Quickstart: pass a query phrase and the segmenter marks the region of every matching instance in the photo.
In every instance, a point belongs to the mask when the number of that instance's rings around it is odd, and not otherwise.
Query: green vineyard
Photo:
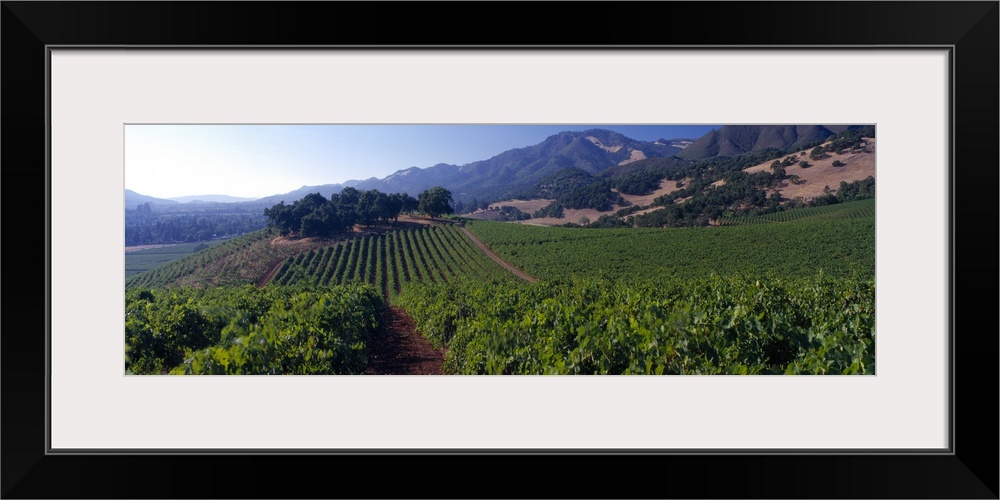
[[[125,251],[125,279],[129,278],[199,252],[199,248],[209,247],[224,243],[226,240],[214,240],[216,241],[175,244],[135,251]]]
[[[757,216],[733,218],[724,218],[719,221],[720,225],[725,226],[763,224],[786,222],[804,219],[808,219],[816,221],[838,219],[869,218],[875,218],[875,198],[816,207],[801,208]]]
[[[410,312],[421,332],[437,345],[449,345],[443,369],[448,373],[480,374],[875,374],[875,281],[818,276],[787,279],[738,276],[689,279],[664,278],[621,282],[589,278],[533,283],[500,282],[449,286],[417,284],[407,287],[397,300]]]
[[[232,239],[186,257],[171,262],[146,272],[132,276],[126,280],[126,288],[145,288],[171,286],[238,286],[248,284],[254,284],[274,266],[289,256],[301,251],[301,245],[275,245],[270,242],[277,235],[265,229],[247,235]]]
[[[665,276],[700,278],[712,275],[754,274],[761,276],[789,277],[810,276],[821,270],[829,275],[875,277],[875,218],[862,218],[825,220],[806,219],[785,224],[762,224],[727,227],[655,229],[649,228],[589,229],[531,226],[478,220],[467,225],[473,233],[506,261],[543,280],[572,276],[629,279]]]
[[[127,374],[356,374],[365,371],[372,343],[385,303],[380,291],[367,284],[329,287],[257,287],[249,284],[241,287],[156,289],[131,289],[126,292],[125,309],[125,345]]]
[[[349,235],[346,239],[284,238],[266,230],[229,241],[130,278],[126,288],[126,370],[138,374],[357,374],[369,369],[377,334],[394,327],[393,310],[405,311],[415,331],[446,352],[440,371],[464,374],[874,374],[875,205],[872,200],[772,214],[772,220],[721,227],[597,229],[535,226],[470,220],[466,228],[507,262],[542,280],[529,284],[498,263],[458,226],[450,223]]]
[[[277,285],[299,284],[321,286],[355,283],[370,283],[381,289],[387,297],[399,292],[405,284],[416,281],[432,284],[471,280],[510,279],[512,275],[475,246],[473,242],[453,225],[439,226],[395,231],[374,235],[367,235],[333,245],[315,249],[286,259],[270,283]]]

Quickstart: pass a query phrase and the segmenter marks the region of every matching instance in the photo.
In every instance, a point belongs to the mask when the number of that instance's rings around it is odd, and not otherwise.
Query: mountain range
[[[773,148],[785,150],[801,150],[805,145],[820,142],[852,127],[843,125],[781,125],[765,126],[743,125],[727,125],[706,134],[692,143],[677,155],[684,159],[695,160],[718,156],[732,156],[767,148]]]
[[[179,203],[174,200],[158,198],[140,194],[128,189],[125,189],[125,206],[131,209],[148,202],[151,206],[162,205],[178,205]]]
[[[570,168],[592,175],[627,171],[633,163],[638,167],[650,159],[675,157],[680,160],[693,161],[716,156],[731,156],[767,148],[797,150],[807,144],[817,143],[840,132],[856,126],[836,125],[728,125],[712,131],[697,139],[660,139],[651,142],[632,139],[614,131],[599,129],[559,132],[532,146],[508,150],[490,158],[459,166],[443,163],[424,168],[412,167],[400,170],[386,177],[347,181],[343,183],[303,187],[290,192],[261,198],[256,203],[275,204],[281,201],[291,203],[310,193],[320,193],[326,198],[348,186],[363,190],[377,189],[386,193],[405,192],[413,196],[433,186],[442,186],[451,191],[455,200],[484,199],[502,199],[531,190],[541,181]],[[230,201],[247,201],[221,195],[191,196],[167,200],[148,197],[126,190],[126,207],[147,202],[163,205],[196,199],[207,202]]]
[[[202,195],[186,196],[167,198],[171,200],[181,203],[234,203],[250,201],[255,201],[256,198],[237,197],[225,195],[211,194],[206,195]]]
[[[383,192],[406,192],[413,195],[437,185],[443,186],[450,190],[456,199],[487,198],[498,198],[533,187],[538,181],[564,169],[573,167],[594,174],[616,165],[620,165],[648,158],[669,157],[684,150],[686,140],[658,140],[654,142],[635,140],[616,132],[600,129],[593,129],[580,132],[562,132],[549,137],[539,144],[505,151],[491,158],[463,165],[439,164],[425,168],[412,167],[400,170],[382,179],[374,178],[320,186],[305,186],[293,192],[265,197],[266,201],[276,203],[283,200],[288,203],[314,191],[327,196],[349,186],[362,190],[378,189]]]

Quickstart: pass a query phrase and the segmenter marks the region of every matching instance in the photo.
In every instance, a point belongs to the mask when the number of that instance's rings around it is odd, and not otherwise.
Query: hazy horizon
[[[125,125],[125,188],[143,195],[164,198],[211,195],[221,195],[254,199],[288,192],[307,186],[342,183],[346,181],[385,177],[399,170],[414,167],[426,168],[441,163],[462,165],[490,158],[507,150],[532,146],[559,132],[601,128],[615,131],[636,140],[653,141],[660,139],[696,139],[721,125],[610,125],[588,124],[548,125],[234,125]]]

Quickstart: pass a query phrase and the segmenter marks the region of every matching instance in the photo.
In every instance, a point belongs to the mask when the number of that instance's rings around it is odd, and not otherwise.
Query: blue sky
[[[125,187],[141,194],[163,198],[193,195],[219,194],[254,198],[288,192],[303,186],[329,184],[372,177],[382,178],[398,170],[415,166],[423,168],[442,163],[461,165],[489,158],[506,150],[534,145],[559,132],[603,128],[617,131],[633,139],[646,140],[688,138],[695,139],[720,125],[585,125],[126,125],[125,130]]]

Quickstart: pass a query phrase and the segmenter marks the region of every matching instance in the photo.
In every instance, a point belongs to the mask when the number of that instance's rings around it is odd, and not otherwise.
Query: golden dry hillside
[[[801,151],[788,156],[797,156],[812,165],[808,168],[803,168],[797,164],[785,167],[786,176],[797,176],[798,180],[784,182],[780,188],[767,190],[768,194],[778,190],[784,200],[788,200],[800,197],[806,200],[822,195],[827,185],[834,193],[842,181],[851,182],[864,179],[870,176],[875,177],[876,171],[876,138],[864,138],[864,148],[841,155],[832,152],[828,158],[814,161],[808,157],[808,151]],[[771,161],[745,169],[746,173],[752,173],[770,170]],[[840,161],[846,165],[834,167],[833,161]]]
[[[614,205],[612,210],[603,212],[592,209],[564,209],[564,218],[549,217],[541,218],[534,218],[517,222],[528,225],[551,226],[560,225],[568,223],[579,223],[583,220],[595,221],[603,215],[609,215],[620,209],[626,205]],[[628,202],[630,206],[649,206],[656,197],[673,192],[678,189],[675,181],[663,179],[660,183],[660,188],[647,195],[635,195],[621,194],[622,198]],[[511,206],[529,214],[547,206],[554,200],[550,199],[535,199],[531,200],[509,200],[497,202],[490,204],[490,209],[498,209],[503,206]],[[485,220],[495,220],[497,212],[485,211],[481,210],[467,216],[471,218]],[[612,189],[616,194],[618,190]]]
[[[780,193],[783,204],[800,197],[804,202],[823,194],[826,188],[835,193],[842,181],[849,183],[876,176],[876,139],[865,137],[862,142],[863,148],[839,154],[832,152],[824,159],[810,159],[810,150],[797,151],[784,156],[779,161],[790,157],[796,159],[795,163],[784,167],[787,178],[776,188],[768,188],[764,191],[769,195],[776,191]],[[621,194],[628,204],[613,206],[613,210],[603,212],[593,209],[564,209],[564,218],[547,217],[524,220],[517,223],[530,225],[551,226],[573,223],[584,223],[596,221],[601,216],[608,215],[628,206],[645,207],[626,216],[641,215],[663,209],[652,205],[655,198],[678,190],[676,181],[663,179],[658,190],[650,194],[641,196]],[[530,200],[509,200],[492,203],[489,210],[481,210],[467,216],[474,219],[495,220],[500,218],[499,207],[510,206],[530,214],[550,204],[553,199],[534,199]],[[774,159],[744,169],[746,173],[769,172]],[[724,179],[711,183],[716,187],[725,185]],[[803,168],[797,161],[807,161],[810,166]],[[682,204],[691,198],[679,198],[675,203]],[[686,178],[682,182],[687,185],[692,179]]]

